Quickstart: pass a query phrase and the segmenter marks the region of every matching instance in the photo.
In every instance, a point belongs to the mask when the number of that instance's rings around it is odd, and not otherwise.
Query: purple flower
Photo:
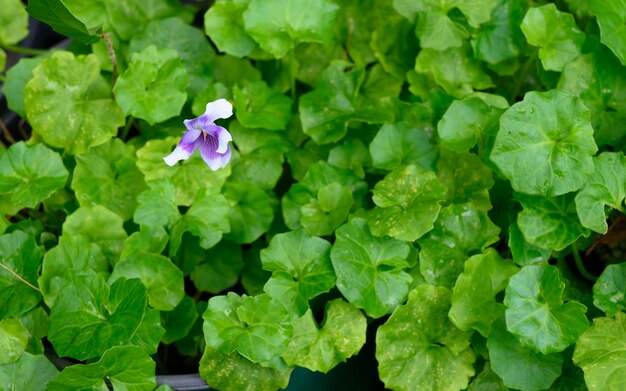
[[[233,140],[230,134],[225,128],[213,124],[215,120],[229,118],[233,113],[232,107],[231,103],[224,99],[220,99],[208,103],[204,114],[196,118],[183,121],[187,129],[178,145],[171,154],[165,157],[164,161],[171,167],[179,161],[188,159],[198,147],[201,156],[212,171],[225,167],[231,157],[231,149],[228,143]]]

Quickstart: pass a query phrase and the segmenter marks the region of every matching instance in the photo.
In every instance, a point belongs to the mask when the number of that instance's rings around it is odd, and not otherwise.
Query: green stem
[[[521,86],[528,73],[530,69],[531,65],[533,65],[536,59],[536,51],[531,54],[531,55],[525,62],[522,67],[522,68],[518,74],[514,87],[512,90],[511,103],[514,103],[516,98],[520,91]]]
[[[572,252],[577,268],[582,276],[586,279],[592,282],[595,282],[598,278],[587,271],[580,256],[578,248],[576,244],[572,244],[571,249],[572,247]]]
[[[127,139],[130,129],[134,123],[135,118],[131,116],[130,115],[126,123],[125,127],[122,132],[121,139],[125,141]]]
[[[44,54],[48,51],[47,50],[30,48],[22,47],[17,45],[13,45],[5,44],[6,45],[2,45],[2,48],[8,51],[10,51],[16,53],[23,54],[31,56],[36,56]]]
[[[28,286],[37,291],[40,292],[40,289],[35,286],[25,279],[18,274],[7,266],[4,266],[6,265],[0,263],[0,267],[1,267],[5,270],[24,283]]]
[[[291,78],[291,94],[292,100],[295,105],[296,99],[296,72],[297,72],[296,68],[295,51],[291,49],[290,55],[290,59],[289,63]]]

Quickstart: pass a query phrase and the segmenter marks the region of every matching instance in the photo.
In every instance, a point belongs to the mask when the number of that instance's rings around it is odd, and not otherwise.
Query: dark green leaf
[[[626,263],[608,265],[596,282],[593,286],[594,305],[606,313],[607,316],[614,316],[618,312],[626,309]]]
[[[208,292],[214,294],[221,292],[231,287],[236,284],[238,280],[244,265],[240,246],[224,240],[206,252],[205,261],[198,264],[191,272],[190,276],[195,285],[199,290]]]
[[[110,97],[110,88],[100,73],[99,61],[94,55],[82,56],[74,56],[71,52],[57,51],[49,58],[42,61],[33,71],[34,77],[25,85],[24,96],[26,113],[35,133],[42,137],[43,141],[54,147],[64,148],[71,153],[86,153],[90,147],[102,144],[115,135],[118,127],[124,124],[124,117],[117,105]]]
[[[322,293],[330,290],[335,284],[335,276],[330,258],[330,243],[323,239],[313,236],[309,236],[302,231],[294,231],[274,236],[267,248],[261,251],[261,259],[264,269],[272,272],[272,276],[263,289],[270,295],[281,302],[298,316],[303,315],[309,307],[309,300]]]
[[[284,130],[291,117],[291,108],[292,104],[291,99],[283,94],[268,87],[266,83],[262,81],[257,81],[245,85],[241,88],[236,85],[233,89],[234,104],[238,121],[245,127],[252,128],[262,128],[272,130]]]
[[[251,184],[241,183],[230,183],[226,185],[224,192],[225,197],[231,202],[231,207],[228,215],[231,229],[226,237],[237,243],[251,243],[267,231],[274,218],[274,213],[271,204],[271,200],[267,194],[257,187]]]
[[[475,355],[470,346],[469,334],[459,330],[452,324],[447,315],[450,304],[450,292],[447,288],[428,285],[420,285],[410,292],[408,302],[398,307],[384,325],[378,329],[376,337],[376,358],[379,363],[380,376],[386,387],[391,389],[424,391],[429,390],[458,390],[466,388],[474,372],[472,364],[475,360]]]
[[[136,196],[145,189],[145,183],[141,172],[135,164],[135,149],[130,145],[125,145],[121,140],[116,138],[104,144],[90,149],[89,153],[76,155],[77,164],[73,174],[71,188],[76,191],[76,196],[81,206],[92,207],[96,205],[101,205],[118,214],[125,220],[129,219],[137,206]]]
[[[509,280],[504,299],[507,330],[515,335],[524,346],[546,354],[563,351],[567,347],[575,342],[578,338],[588,327],[588,321],[585,315],[587,308],[579,302],[573,301],[564,302],[562,297],[565,285],[560,279],[558,270],[555,266],[539,265],[530,265],[525,267]]]
[[[183,273],[167,258],[163,256],[155,254],[151,254],[144,251],[140,251],[116,264],[114,269],[109,279],[111,284],[120,279],[138,279],[142,282],[146,289],[149,304],[154,308],[164,311],[172,311],[184,296],[184,288]]]
[[[237,57],[243,57],[248,55],[255,50],[259,49],[258,45],[246,31],[243,25],[243,15],[248,7],[249,0],[235,1],[223,0],[219,0],[208,9],[204,16],[204,26],[206,34],[210,37],[220,51],[224,52]]]
[[[172,311],[165,311],[160,314],[162,324],[165,329],[165,333],[162,338],[163,343],[170,344],[185,337],[190,331],[198,317],[198,314],[195,301],[189,296],[185,296]]]
[[[6,194],[11,196],[11,201],[15,206],[34,208],[42,201],[48,198],[54,191],[63,187],[69,174],[63,163],[59,154],[47,148],[43,144],[28,145],[22,141],[11,145],[7,150],[0,151],[0,194]]]
[[[388,170],[393,170],[402,165],[409,164],[414,164],[424,170],[431,170],[437,157],[437,151],[432,143],[432,139],[429,129],[423,129],[412,126],[404,121],[396,124],[387,124],[381,127],[369,146],[370,153],[372,157],[372,165],[377,168]]]
[[[0,384],[7,389],[37,391],[47,391],[49,382],[57,377],[59,372],[51,362],[43,354],[35,355],[25,352],[18,361],[10,364],[0,365]]]
[[[62,0],[30,0],[28,4],[27,10],[30,15],[49,25],[59,33],[74,39],[84,44],[90,44],[99,41],[99,35],[102,29],[102,25],[88,27],[69,10]]]
[[[331,251],[331,259],[337,278],[337,286],[349,302],[362,309],[371,317],[377,318],[390,313],[401,303],[405,300],[412,277],[405,271],[410,265],[408,259],[410,247],[405,243],[392,238],[380,238],[372,235],[364,219],[355,218],[336,230],[336,239]]]

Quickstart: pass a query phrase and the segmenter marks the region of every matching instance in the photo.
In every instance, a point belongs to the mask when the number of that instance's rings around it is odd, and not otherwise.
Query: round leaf
[[[73,174],[71,187],[75,190],[78,201],[81,206],[90,206],[101,205],[118,214],[125,220],[130,218],[137,205],[136,196],[145,189],[145,183],[141,172],[135,164],[135,149],[130,145],[126,145],[119,139],[114,139],[109,142],[93,148],[87,154],[80,154],[76,156],[77,164]]]
[[[574,363],[583,369],[586,384],[590,391],[620,390],[625,386],[626,372],[626,353],[624,349],[626,342],[626,314],[618,312],[614,318],[597,318],[592,326],[579,337],[573,356]]]
[[[626,307],[626,263],[612,264],[607,266],[593,286],[594,305],[603,311],[609,316],[615,316],[616,312],[623,311]]]
[[[145,120],[151,124],[162,122],[179,114],[187,98],[186,89],[189,83],[187,73],[180,60],[176,51],[172,49],[157,49],[153,44],[139,52],[133,54],[127,69],[120,75],[115,84],[114,91],[116,100],[126,115],[131,115]]]
[[[466,388],[475,370],[472,365],[475,360],[475,355],[470,347],[469,334],[459,330],[452,324],[447,315],[450,304],[450,292],[447,288],[428,285],[421,285],[410,292],[408,302],[398,307],[384,325],[378,329],[376,337],[376,358],[379,363],[379,374],[386,387],[395,390],[419,391],[444,390],[460,390]]]
[[[408,244],[392,238],[380,238],[372,235],[363,219],[355,218],[336,230],[336,239],[331,251],[331,259],[337,278],[337,287],[349,302],[362,309],[371,317],[378,318],[393,311],[396,307],[405,300],[412,277],[404,270],[410,266],[408,259],[410,249]]]
[[[412,165],[395,169],[382,180],[375,185],[373,192],[373,200],[377,207],[372,211],[368,223],[373,234],[379,236],[388,235],[400,240],[413,241],[419,238],[432,229],[441,208],[440,203],[445,199],[446,189],[433,172],[425,171]]]
[[[404,164],[415,164],[420,168],[426,170],[432,169],[435,160],[437,156],[436,148],[431,144],[431,138],[425,129],[416,128],[405,122],[401,122],[396,124],[386,124],[382,126],[372,141],[369,147],[370,153],[372,157],[372,165],[376,168],[392,170]]]
[[[49,145],[65,149],[71,153],[86,153],[89,148],[103,143],[114,136],[120,126],[124,124],[124,117],[117,105],[110,97],[110,88],[100,73],[100,65],[95,55],[77,56],[65,51],[57,51],[33,70],[34,77],[26,84],[24,95],[26,113],[33,130]]]
[[[69,174],[63,163],[59,154],[40,144],[28,145],[22,141],[11,145],[7,150],[0,151],[0,194],[7,194],[11,196],[11,201],[14,205],[34,208],[42,201],[48,198],[54,191],[63,187]]]
[[[20,321],[16,319],[2,319],[0,322],[0,366],[6,364],[14,362],[18,360],[24,352],[28,342],[29,335],[27,331]]]
[[[560,279],[558,270],[555,266],[539,265],[528,265],[510,279],[506,291],[504,300],[507,329],[517,337],[523,346],[539,351],[544,354],[562,351],[575,342],[578,338],[588,327],[588,321],[585,315],[586,307],[580,303],[575,301],[563,302],[562,296],[565,285]]]
[[[269,229],[274,217],[274,213],[271,205],[269,196],[259,188],[249,183],[228,183],[224,191],[224,195],[233,204],[229,212],[229,218],[231,231],[225,236],[237,243],[250,243],[258,238]]]
[[[490,158],[511,182],[513,189],[521,193],[551,196],[555,196],[577,190],[583,186],[587,175],[593,171],[592,155],[598,150],[593,138],[593,130],[590,123],[590,113],[581,99],[555,90],[545,92],[528,92],[522,101],[513,105],[500,117],[500,126]]]

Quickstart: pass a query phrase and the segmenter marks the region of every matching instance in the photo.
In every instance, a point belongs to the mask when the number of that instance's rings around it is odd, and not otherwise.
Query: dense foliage
[[[31,136],[22,142],[4,131],[0,165],[0,385],[19,390],[102,389],[107,381],[115,390],[152,390],[166,350],[189,358],[209,385],[222,390],[271,390],[286,387],[295,366],[326,373],[359,352],[371,335],[380,378],[387,388],[397,390],[623,390],[626,386],[626,279],[624,199],[626,195],[626,6],[623,0],[392,0],[218,0],[211,4],[165,0],[118,1],[31,0],[26,9],[19,0],[0,0],[0,71],[5,68],[7,53],[26,51],[16,45],[28,34],[28,13],[72,40],[68,47],[23,58],[0,74],[8,107],[25,120],[18,126]],[[234,117],[216,121],[233,135],[231,164],[213,172],[197,154],[171,167],[164,163],[185,129],[181,121],[203,114],[206,104],[222,97],[234,103]],[[77,363],[60,371],[48,359],[52,351]]]

